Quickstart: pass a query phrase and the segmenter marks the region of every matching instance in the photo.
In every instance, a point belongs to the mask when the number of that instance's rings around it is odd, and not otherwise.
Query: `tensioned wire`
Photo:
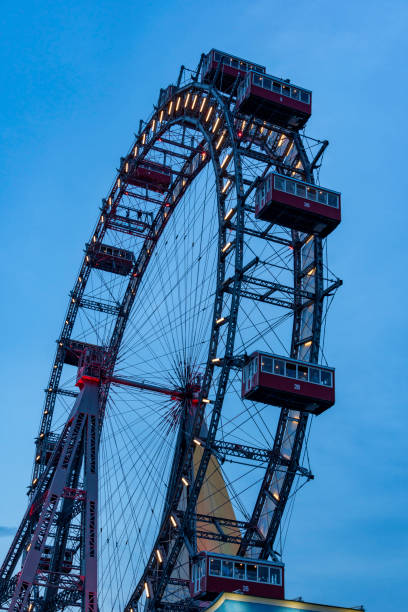
[[[207,180],[206,183],[207,184],[208,184]],[[202,286],[204,287],[204,283]],[[201,235],[202,235],[202,234],[201,233]],[[197,295],[197,294],[196,293],[196,295]]]
[[[86,337],[87,333],[89,333],[89,329],[83,329],[83,331],[81,335],[82,337]],[[106,315],[105,320],[108,320],[108,316],[107,317]]]
[[[158,489],[165,490],[165,483],[161,482],[162,483],[159,482],[155,484]],[[155,323],[157,326],[159,331],[163,329],[163,325],[158,324],[160,323],[156,319]],[[182,339],[182,344],[187,342],[186,341],[186,337],[183,333],[181,337]],[[148,555],[151,551],[147,549],[146,554]],[[197,304],[197,298],[195,294],[195,304]],[[184,319],[184,326],[186,325],[187,319]],[[201,286],[204,287],[206,283],[201,283]],[[190,309],[194,309],[194,305],[193,304],[190,308]],[[185,259],[187,259],[187,254],[185,251]],[[113,552],[114,556],[116,554],[116,550],[114,550]],[[123,471],[123,465],[121,464],[122,473]],[[120,560],[116,559],[116,563]],[[206,263],[206,260],[204,260],[204,263]],[[203,292],[204,290],[205,289],[200,290]],[[194,341],[192,345],[193,347],[194,345]],[[145,562],[146,560],[147,559],[142,560]],[[179,285],[182,284],[180,281]],[[126,425],[124,429],[126,430]],[[148,490],[150,493],[150,488]],[[193,291],[193,295],[194,297],[194,293]],[[107,414],[109,411],[108,409]],[[201,297],[200,300],[201,302]],[[174,334],[173,337],[174,339]],[[111,495],[110,498],[112,497]]]
[[[154,325],[152,323],[152,335],[149,336],[149,331],[145,336],[145,330],[143,330],[143,340],[146,341],[146,338],[150,340],[155,339],[153,332],[155,332],[158,339],[163,338],[169,331],[166,327],[166,323],[161,315],[156,314],[155,304],[148,298],[148,310],[151,319],[157,329],[154,329]],[[170,330],[173,337],[173,343],[175,344],[174,332],[179,328],[183,329],[186,324],[196,320],[194,307],[187,307],[183,310],[185,314],[179,312],[176,321],[174,321],[174,315],[172,318],[173,324],[176,323],[176,327],[174,327]],[[142,332],[137,328],[137,323],[133,323],[133,318],[130,324],[130,329],[134,328],[134,334],[133,339],[136,340],[136,334],[140,335]],[[201,283],[197,282],[193,295],[200,286],[204,288],[207,284],[208,278],[203,278]],[[131,343],[129,338],[126,346],[126,350],[129,354],[137,342]],[[166,313],[170,321],[170,312],[167,299],[163,300],[166,305]],[[122,351],[119,358],[120,364],[126,356],[126,353]],[[191,294],[186,294],[186,301],[190,298]],[[167,350],[168,346],[162,346],[163,350]],[[209,278],[212,279],[213,275],[209,274]],[[181,285],[181,279],[178,284]],[[189,315],[189,319],[187,319],[187,315]],[[194,345],[194,341],[190,344]],[[149,292],[146,292],[148,297]],[[172,291],[175,290],[173,286]]]
[[[144,314],[139,311],[143,310],[146,317],[147,312],[149,317],[157,326],[159,334],[164,335],[169,333],[162,316],[156,314],[156,306],[153,302],[154,288],[158,282],[161,283],[162,289],[170,283],[170,279],[166,280],[163,275],[163,271],[160,269],[160,265],[155,265],[155,261],[153,256],[153,261],[149,263],[152,267],[151,278],[147,272],[148,279],[144,282],[140,288],[140,300],[138,301],[139,307],[135,309],[131,316],[130,329],[132,329],[132,324],[134,320],[138,321],[140,327],[140,316]],[[176,305],[174,297],[175,286],[180,287],[182,280],[179,275],[178,281],[171,286],[168,291],[168,299],[163,300],[165,304],[168,316],[170,307],[174,310],[178,305],[179,311],[180,324],[184,315],[185,318],[188,309],[184,308],[184,314],[180,309],[180,299],[178,296]],[[169,258],[174,257],[176,262],[176,267],[180,267],[180,262],[178,259],[178,249],[176,244],[173,250],[168,256]],[[128,350],[132,350],[131,337],[129,334],[129,340],[127,339],[126,345],[130,347]],[[191,269],[191,264],[184,273],[186,277]],[[148,308],[143,304],[146,295],[148,302]],[[204,288],[207,280],[205,277],[201,283]],[[212,245],[208,245],[206,249],[207,251],[207,257]],[[173,336],[173,343],[174,339],[173,329],[169,329]],[[161,253],[158,250],[157,262]],[[162,240],[166,239],[166,234],[163,234]],[[211,272],[208,276],[212,281]],[[140,333],[136,326],[136,333]],[[157,248],[160,249],[160,241]],[[189,295],[183,297],[188,299]],[[171,300],[170,306],[169,299]]]
[[[155,516],[154,512],[148,512],[157,506],[159,497],[163,498],[166,484],[165,477],[168,454],[163,435],[159,435],[159,418],[155,428],[153,423],[149,423],[139,437],[135,437],[129,423],[125,421],[118,431],[113,430],[112,425],[117,420],[123,420],[120,409],[114,411],[111,400],[109,407],[113,418],[106,423],[109,434],[104,443],[109,445],[109,455],[105,462],[108,466],[112,461],[112,457],[124,455],[122,460],[116,460],[112,470],[106,471],[102,481],[106,483],[110,490],[107,496],[107,500],[109,504],[109,512],[105,513],[102,510],[101,515],[106,516],[110,531],[115,534],[114,538],[115,542],[124,537],[129,541],[130,537],[127,527],[127,523],[123,521],[123,515],[129,510],[120,505],[121,495],[113,495],[112,484],[116,480],[117,491],[121,491],[124,482],[128,490],[127,498],[134,501],[136,490],[138,494],[136,500],[139,506],[139,513],[132,512],[132,532],[136,537],[133,548],[138,546],[139,556],[143,552],[148,554],[145,544],[146,535],[152,534],[150,522],[155,520],[155,528],[158,527],[159,515]],[[107,560],[108,565],[115,561],[112,557],[116,557],[116,566],[119,562],[117,547],[114,546]],[[127,464],[125,472],[124,460],[131,460],[131,470]],[[128,476],[132,477],[133,486],[129,489]],[[141,504],[140,495],[144,496],[145,502]],[[118,505],[121,509],[121,513],[116,512]],[[124,581],[124,575],[120,574],[120,580]],[[115,449],[111,447],[114,439]],[[117,440],[119,435],[121,439],[119,444]],[[116,499],[116,507],[112,501]],[[151,435],[145,435],[149,430]],[[128,449],[125,454],[122,449]],[[120,472],[120,482],[117,480]],[[122,524],[121,532],[118,528]],[[126,554],[125,548],[122,554]],[[134,562],[133,553],[131,557]]]
[[[148,488],[145,492],[146,498],[151,499],[151,494],[152,490],[156,490],[158,496],[160,492],[164,492],[166,483],[161,474],[165,474],[165,470],[150,470],[148,475],[152,480],[152,486]],[[148,469],[148,462],[144,461],[141,460],[136,473],[140,473],[140,469],[143,471]],[[155,436],[150,436],[145,443],[141,450],[142,456],[146,452],[148,444],[150,447],[152,437],[154,441],[154,437]],[[158,462],[158,455],[155,447],[151,449],[151,450],[155,457],[154,465]],[[129,433],[129,428],[125,426],[121,428],[121,433]],[[144,505],[142,507],[142,517],[146,517],[149,513],[145,511]],[[168,456],[166,452],[162,449],[162,453],[166,462]],[[107,476],[108,481],[112,480],[110,472]],[[132,440],[127,439],[125,443],[129,442],[132,443]],[[138,456],[136,461],[140,461],[140,456]],[[157,475],[157,471],[161,472]],[[157,517],[155,517],[156,521],[157,523]],[[154,430],[157,432],[157,429]],[[126,479],[126,476],[123,477]]]
[[[111,277],[110,286],[112,288],[115,284],[120,285],[124,283],[120,279],[119,282],[115,279],[119,278],[115,275],[107,275]],[[101,277],[101,282],[105,285],[105,289],[112,294],[108,285],[106,278]],[[100,320],[99,323],[99,330],[94,329],[94,331],[99,331],[98,337],[106,339],[106,333],[101,335],[100,330]],[[121,243],[117,246],[130,246],[123,244],[123,234],[119,234],[116,238],[122,238]],[[81,336],[85,337],[89,329],[83,329]],[[105,322],[109,322],[109,316],[105,316]],[[205,182],[205,188],[208,184],[208,181]],[[88,320],[90,323],[90,316],[88,316]],[[118,240],[115,241],[118,243]],[[91,281],[92,274],[90,279]],[[197,184],[197,182],[194,183]]]

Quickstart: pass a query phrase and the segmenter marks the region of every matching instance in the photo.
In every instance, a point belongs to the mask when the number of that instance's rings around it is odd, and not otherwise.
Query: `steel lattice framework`
[[[70,297],[49,380],[36,449],[29,505],[1,569],[0,598],[2,609],[21,610],[98,609],[97,580],[98,538],[103,556],[102,528],[98,528],[98,467],[113,391],[126,388],[130,394],[155,394],[174,407],[170,429],[175,432],[165,489],[156,525],[149,527],[148,551],[141,560],[118,607],[130,611],[146,605],[148,609],[192,609],[184,560],[195,556],[198,541],[234,546],[237,554],[264,559],[275,555],[275,543],[296,478],[313,479],[310,469],[302,466],[302,453],[309,415],[282,407],[270,445],[253,444],[228,434],[222,419],[253,339],[275,337],[278,323],[290,329],[281,342],[289,356],[316,364],[321,357],[321,331],[326,301],[342,283],[329,275],[323,262],[323,239],[255,221],[253,199],[257,184],[272,169],[311,183],[328,141],[311,140],[298,132],[234,112],[237,81],[226,94],[218,87],[219,71],[211,83],[199,82],[202,59],[194,72],[182,67],[177,84],[161,91],[159,102],[146,122],[142,121],[134,143],[121,162],[115,181],[101,208]],[[158,303],[168,307],[168,294],[190,274],[188,292],[178,298],[186,309],[176,316],[167,311],[170,326],[177,327],[180,317],[205,356],[198,362],[184,357],[181,380],[145,380],[136,370],[123,368],[130,333],[137,335],[136,317],[149,319],[142,299],[157,259],[169,262],[169,274],[160,281],[161,266],[148,295],[158,291]],[[261,472],[252,506],[241,520],[215,512],[203,513],[197,508],[213,458],[221,465],[228,461],[255,466]],[[171,263],[170,253],[179,237],[176,227],[181,223],[185,240],[193,224],[182,210],[200,210],[199,201],[207,202],[210,179],[213,216],[202,217],[202,227],[209,227],[207,245],[191,239],[190,251],[183,246],[187,268]],[[128,172],[148,161],[172,166],[172,179],[167,189],[157,192],[131,185]],[[74,365],[79,374],[68,385],[62,373]],[[199,262],[205,259],[209,273],[198,294],[198,281],[206,272]],[[183,331],[184,355],[188,355],[189,339]],[[71,384],[79,380],[80,393]],[[255,406],[252,419],[260,418]]]

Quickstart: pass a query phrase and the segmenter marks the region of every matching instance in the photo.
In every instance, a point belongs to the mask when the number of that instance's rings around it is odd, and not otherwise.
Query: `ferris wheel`
[[[74,610],[175,610],[205,608],[220,592],[237,590],[258,596],[284,597],[283,549],[289,507],[299,486],[313,477],[305,460],[304,443],[312,417],[334,405],[334,371],[326,362],[321,332],[331,300],[341,281],[330,272],[324,256],[326,238],[340,222],[340,193],[318,186],[316,174],[328,142],[308,137],[301,132],[311,114],[311,92],[266,73],[266,68],[212,49],[192,71],[182,66],[177,82],[162,89],[148,121],[141,121],[135,141],[120,162],[112,187],[103,201],[72,289],[53,361],[38,433],[28,506],[0,572],[0,598],[2,609],[35,611]]]

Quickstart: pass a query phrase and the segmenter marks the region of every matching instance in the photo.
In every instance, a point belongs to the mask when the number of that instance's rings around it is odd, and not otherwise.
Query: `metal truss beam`
[[[267,154],[240,146],[240,153],[248,157],[267,164],[278,164],[280,168],[289,172],[293,172],[293,166],[284,163],[280,161],[280,156],[276,156],[272,154]],[[300,174],[304,174],[304,171],[300,168],[296,170]]]
[[[196,529],[195,532],[197,538],[203,539],[211,541],[217,541],[225,543],[231,543],[239,545],[242,543],[242,539],[241,535],[233,536],[232,535],[218,532],[210,532],[198,529]],[[254,538],[250,538],[248,545],[252,547],[262,548],[264,546],[264,542]]]
[[[48,389],[44,389],[45,393],[64,395],[62,396],[72,397],[76,398],[78,396],[78,392],[68,390],[60,388],[56,388],[58,389],[51,389],[53,390]]]
[[[221,455],[223,460],[227,456],[232,456],[262,463],[268,462],[272,453],[271,450],[264,449],[223,441],[216,440],[213,444],[212,447],[218,455]]]
[[[312,299],[314,298],[314,294],[310,292],[300,289],[295,289],[291,287],[274,282],[245,275],[242,278],[243,283],[253,284],[270,290],[290,295],[294,295],[305,298]]]
[[[244,234],[259,238],[265,240],[269,242],[273,242],[287,247],[292,248],[292,241],[288,239],[285,239],[275,235],[267,233],[273,224],[271,224],[268,229],[268,230],[264,231],[258,231],[248,227],[244,228]],[[234,231],[236,230],[236,226],[232,224],[228,224],[229,228]]]
[[[296,298],[305,298],[311,300],[314,298],[314,294],[301,289],[295,289],[291,287],[270,281],[246,275],[243,273],[258,263],[258,258],[256,258],[243,269],[239,275],[240,280],[244,283],[256,285],[268,289],[264,294],[257,294],[241,287],[240,291],[240,295],[247,298],[268,303],[287,308],[295,309],[295,303],[271,297],[272,293],[278,292],[292,295]],[[223,282],[223,290],[228,293],[231,292],[230,287],[234,281],[235,277],[230,277]]]
[[[271,449],[262,449],[245,445],[223,441],[215,441],[212,446],[219,460],[224,461],[226,456],[230,456],[245,459],[263,464],[268,463],[273,457],[276,462],[276,464],[286,468],[290,468],[291,464],[290,460],[285,458],[280,455],[274,458],[274,451]],[[310,480],[314,479],[312,472],[306,468],[298,465],[294,472]]]
[[[240,291],[240,296],[249,299],[259,301],[263,303],[266,303],[293,310],[294,308],[294,303],[264,295],[264,296],[242,289]],[[223,290],[227,293],[232,293],[232,289],[227,287]]]
[[[208,523],[212,524],[217,525],[235,528],[238,530],[248,528],[248,523],[244,521],[235,520],[222,517],[200,514],[196,514],[195,518],[198,523]],[[176,513],[182,519],[184,512],[180,511]]]
[[[79,306],[83,308],[89,309],[95,311],[101,312],[112,315],[118,315],[120,311],[120,306],[112,304],[109,304],[105,302],[96,301],[84,298],[79,299]]]

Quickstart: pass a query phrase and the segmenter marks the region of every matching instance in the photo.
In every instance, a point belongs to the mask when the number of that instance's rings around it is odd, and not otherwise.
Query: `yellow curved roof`
[[[207,470],[204,482],[199,495],[196,507],[197,514],[219,517],[236,520],[235,512],[233,508],[225,481],[223,477],[220,465],[216,457],[212,454]],[[213,541],[207,539],[197,538],[197,551],[208,550],[216,551],[221,553],[235,555],[239,545],[235,544]],[[197,528],[212,533],[219,533],[216,524],[205,522],[207,523],[197,521]],[[202,447],[197,447],[194,453],[194,474],[196,474],[203,452]],[[236,536],[240,535],[239,531],[235,528],[223,526],[219,526],[223,533]]]

